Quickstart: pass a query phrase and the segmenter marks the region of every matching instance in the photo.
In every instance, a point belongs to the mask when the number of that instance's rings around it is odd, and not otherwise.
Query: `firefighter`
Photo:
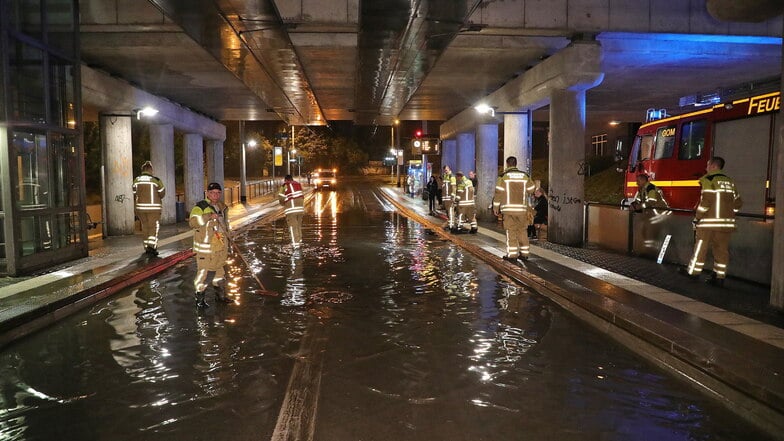
[[[506,231],[507,253],[503,258],[507,260],[528,260],[530,248],[527,232],[528,216],[528,210],[534,209],[529,205],[530,195],[537,188],[535,183],[528,174],[518,169],[516,157],[511,156],[506,159],[506,168],[503,174],[497,179],[493,200],[493,211],[496,216],[503,214],[503,227]]]
[[[452,173],[451,169],[448,165],[444,165],[443,169],[442,184],[442,202],[447,214],[447,221],[445,228],[452,230],[455,225],[455,216],[452,198],[452,193],[456,183],[455,177]]]
[[[231,244],[230,231],[227,219],[227,208],[221,199],[222,195],[222,189],[220,184],[213,182],[208,185],[206,194],[207,198],[197,203],[190,212],[189,225],[194,229],[193,242],[193,248],[196,254],[197,266],[197,272],[194,282],[196,293],[197,307],[205,309],[208,305],[205,300],[205,291],[212,284],[216,302],[231,303],[231,299],[226,296],[223,284],[225,275],[224,268]]]
[[[284,183],[280,190],[278,195],[279,203],[285,207],[284,211],[289,228],[292,244],[295,249],[301,247],[302,237],[301,228],[304,211],[304,195],[301,184],[293,179],[292,175],[286,175],[284,179]]]
[[[457,171],[455,179],[455,183],[452,194],[453,204],[457,204],[457,218],[451,231],[454,233],[459,233],[463,232],[463,223],[470,223],[470,228],[469,232],[473,234],[477,232],[478,227],[476,217],[476,210],[474,196],[474,188],[472,183],[461,171]]]
[[[641,232],[645,248],[655,249],[659,232],[659,224],[664,221],[665,217],[670,214],[667,203],[660,188],[650,182],[649,175],[642,173],[636,176],[638,190],[631,205],[633,212],[642,214],[642,225]]]
[[[641,213],[650,210],[655,214],[661,214],[669,207],[660,188],[651,183],[647,174],[641,173],[636,178],[638,190],[631,205],[634,212]]]
[[[141,231],[144,238],[143,243],[146,253],[154,256],[158,255],[157,247],[162,207],[162,199],[165,195],[165,187],[162,181],[157,177],[152,175],[153,171],[153,167],[150,161],[145,161],[141,167],[141,174],[134,179],[132,188],[134,196],[134,204],[135,214],[140,220]]]
[[[742,205],[741,198],[732,179],[723,172],[725,161],[720,157],[713,157],[708,161],[706,169],[707,174],[700,178],[701,193],[700,200],[693,222],[696,231],[694,253],[686,271],[688,275],[695,278],[702,272],[709,247],[712,251],[713,257],[713,274],[707,282],[716,286],[723,286],[726,277],[729,258],[728,246],[731,234],[736,229],[735,216]]]

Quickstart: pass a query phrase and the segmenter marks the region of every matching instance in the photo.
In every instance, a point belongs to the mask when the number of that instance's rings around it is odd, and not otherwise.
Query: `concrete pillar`
[[[478,183],[475,191],[477,214],[478,219],[483,220],[493,220],[494,216],[490,207],[495,189],[495,185],[498,175],[498,128],[497,124],[482,124],[477,127],[476,132],[476,144],[477,148],[476,161],[476,170]]]
[[[134,234],[134,208],[132,188],[133,182],[131,116],[114,116],[100,115],[100,124],[104,172],[104,228],[108,236],[129,235]]]
[[[174,145],[174,129],[172,124],[158,124],[150,126],[151,162],[152,160],[154,175],[161,179],[166,189],[166,195],[163,200],[163,206],[161,220],[161,224],[166,225],[176,223],[176,195],[175,172]]]
[[[190,212],[190,210],[196,203],[204,198],[205,183],[204,178],[204,158],[203,139],[201,135],[193,134],[185,134],[183,143],[184,153],[183,157],[184,161],[184,170],[185,200],[186,212]]]
[[[531,173],[532,140],[531,142],[532,129],[530,113],[524,114],[504,114],[504,133],[503,160],[510,156],[516,156],[518,163],[518,169]]]
[[[771,283],[770,298],[770,304],[780,309],[784,308],[784,272],[780,270],[784,267],[784,124],[784,117],[780,111],[776,117],[778,120],[776,125],[778,132],[775,138],[774,152],[777,150],[774,193],[777,203],[774,222]],[[782,86],[784,86],[784,73],[782,76]],[[784,94],[784,87],[781,92]]]
[[[474,133],[459,133],[457,137],[457,154],[455,167],[453,167],[453,172],[462,171],[467,176],[469,171],[475,169],[475,142]]]
[[[454,139],[446,139],[442,141],[441,146],[442,157],[441,158],[441,166],[448,165],[454,172],[457,167],[457,141]]]
[[[550,199],[550,206],[548,224],[548,241],[571,246],[582,246],[584,210],[583,204],[584,192],[584,176],[578,173],[585,158],[585,91],[553,90],[551,94],[550,115],[549,193]]]
[[[224,140],[208,140],[205,142],[206,146],[207,181],[208,182],[219,182],[223,187],[225,178],[224,173]]]

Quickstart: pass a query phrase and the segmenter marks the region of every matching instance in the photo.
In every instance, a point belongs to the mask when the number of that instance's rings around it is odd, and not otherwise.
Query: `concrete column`
[[[532,144],[531,139],[532,129],[530,113],[525,114],[504,114],[504,133],[503,160],[510,156],[516,156],[518,163],[518,169],[531,173],[531,166]]]
[[[172,224],[176,222],[176,195],[175,172],[174,147],[174,129],[172,124],[159,124],[150,126],[151,159],[153,166],[154,175],[161,179],[166,189],[166,195],[163,200],[163,206],[161,220],[162,225]]]
[[[775,138],[775,142],[774,151],[777,151],[774,194],[777,204],[774,222],[772,258],[771,289],[770,292],[770,304],[775,307],[780,308],[784,308],[784,274],[781,270],[784,265],[784,124],[784,117],[780,111],[776,117],[778,120],[776,125],[778,132]],[[782,76],[782,85],[784,88],[784,73]]]
[[[207,182],[219,182],[223,187],[225,178],[224,173],[224,140],[206,140],[206,146]]]
[[[186,212],[190,212],[190,210],[196,203],[204,198],[205,183],[204,180],[204,158],[203,139],[201,135],[193,134],[185,134],[183,143],[184,153],[183,157],[184,161],[184,168],[185,200]]]
[[[474,133],[460,133],[457,137],[457,150],[456,167],[452,167],[454,172],[461,171],[467,176],[469,171],[475,169],[475,140]]]
[[[441,166],[448,165],[454,172],[457,167],[457,141],[454,139],[446,139],[442,141],[441,146],[442,157],[441,158]]]
[[[578,173],[585,158],[585,91],[553,90],[551,95],[550,116],[549,192],[550,202],[548,225],[548,241],[571,246],[582,246],[584,210],[583,204],[584,192],[584,176]]]
[[[498,128],[497,124],[482,124],[477,127],[476,132],[476,144],[477,148],[476,161],[476,170],[478,183],[478,187],[475,191],[477,212],[478,219],[483,220],[491,220],[495,218],[490,208],[498,175]]]
[[[134,234],[134,208],[132,188],[133,182],[131,116],[110,116],[100,115],[100,124],[104,172],[104,228],[108,236],[129,235]]]

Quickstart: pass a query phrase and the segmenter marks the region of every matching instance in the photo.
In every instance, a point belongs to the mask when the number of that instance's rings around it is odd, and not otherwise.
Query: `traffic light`
[[[423,134],[423,133],[421,129],[417,129],[415,132],[415,137],[417,138],[421,138]]]

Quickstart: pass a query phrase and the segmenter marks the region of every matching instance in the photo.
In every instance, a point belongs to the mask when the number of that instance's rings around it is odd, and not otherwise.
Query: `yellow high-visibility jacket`
[[[453,197],[458,206],[470,206],[474,205],[474,188],[472,182],[466,177],[464,176],[460,179],[456,179],[456,180],[453,192]]]
[[[536,186],[535,182],[531,179],[527,173],[519,170],[515,167],[509,167],[505,171],[497,180],[493,201],[493,208],[494,212],[507,213],[518,213],[525,214],[529,207],[529,195],[535,190]]]
[[[141,175],[135,178],[132,187],[134,195],[134,208],[138,211],[158,211],[162,210],[162,199],[165,195],[165,188],[163,182],[158,178],[144,171]]]
[[[735,216],[742,205],[742,200],[736,189],[734,182],[720,170],[709,172],[700,178],[701,192],[700,202],[697,208],[694,221],[698,229],[707,228],[718,230],[735,230]]]
[[[442,201],[450,201],[452,198],[453,189],[455,188],[456,184],[456,179],[453,173],[443,174],[442,195]]]
[[[221,202],[212,205],[209,200],[205,199],[197,203],[192,209],[190,213],[189,222],[190,227],[194,229],[193,242],[194,253],[209,254],[229,247],[229,233],[230,229],[226,217],[226,211],[227,207]],[[212,219],[212,214],[218,214],[218,219]]]

